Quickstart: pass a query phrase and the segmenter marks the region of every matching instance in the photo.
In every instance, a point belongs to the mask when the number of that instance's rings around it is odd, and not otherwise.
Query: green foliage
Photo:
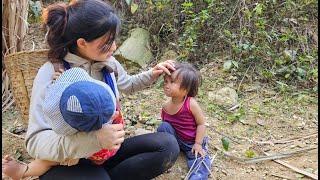
[[[239,121],[243,120],[241,119],[244,118],[245,114],[245,110],[241,107],[240,109],[233,113],[227,115],[227,120],[232,123]]]
[[[255,152],[252,150],[250,149],[245,151],[245,155],[246,157],[251,158],[255,157]]]
[[[36,23],[40,22],[41,14],[42,10],[41,1],[34,1],[30,0],[29,2],[29,6],[28,21],[32,23]]]
[[[253,67],[246,73],[258,80],[272,83],[276,86],[280,86],[278,82],[303,88],[311,88],[316,87],[318,80],[318,54],[317,33],[318,1],[314,0],[294,1],[264,1],[252,0],[248,1],[214,0],[195,1],[185,0],[172,1],[168,0],[147,0],[145,1],[131,1],[138,4],[139,6],[134,15],[124,16],[135,26],[145,27],[154,35],[152,40],[151,47],[155,53],[161,54],[168,48],[176,50],[183,59],[199,64],[204,64],[217,57],[225,57],[226,66],[222,67],[234,76],[243,77],[248,67]]]
[[[221,138],[222,145],[224,149],[224,150],[228,151],[229,149],[229,142],[228,138],[224,137]]]

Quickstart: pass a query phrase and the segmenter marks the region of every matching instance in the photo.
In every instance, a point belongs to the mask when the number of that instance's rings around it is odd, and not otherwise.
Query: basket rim
[[[37,49],[39,50],[35,50],[21,51],[8,54],[5,56],[4,55],[5,60],[8,56],[9,57],[21,54],[28,53],[37,53],[46,52],[50,49]]]

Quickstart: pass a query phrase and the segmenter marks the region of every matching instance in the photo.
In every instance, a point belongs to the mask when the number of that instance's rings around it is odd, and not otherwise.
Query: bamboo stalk
[[[23,41],[25,37],[27,31],[28,25],[27,21],[28,13],[28,6],[29,8],[28,0],[3,0],[2,3],[2,43],[3,47],[2,52],[2,60],[8,54],[14,53],[23,50]],[[2,62],[3,67],[2,70],[2,104],[3,102],[2,109],[2,113],[7,109],[13,104],[14,100],[12,97],[12,93],[9,78],[5,69],[3,61]]]

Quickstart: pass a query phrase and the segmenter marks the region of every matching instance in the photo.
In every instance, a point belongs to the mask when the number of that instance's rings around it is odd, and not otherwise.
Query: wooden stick
[[[238,161],[240,163],[245,164],[256,163],[261,161],[272,160],[288,157],[298,154],[303,152],[313,150],[318,148],[316,147],[312,147],[306,148],[291,152],[284,153],[280,153],[272,155],[268,154],[267,156],[261,157],[252,158],[248,159],[249,158],[243,158],[237,157],[227,152],[222,150],[218,147],[214,145],[213,144],[214,148],[215,148],[223,153],[223,154],[231,159]],[[265,153],[264,151],[263,153]]]
[[[285,140],[279,140],[272,143],[277,144],[286,144],[284,143],[294,142],[296,140],[302,139],[306,139],[313,136],[318,136],[318,132],[313,132],[315,133],[312,133],[303,137],[292,138]]]
[[[239,92],[240,87],[247,73],[251,66],[251,64],[250,64],[245,73],[239,84],[238,89],[237,87],[237,92]]]
[[[239,107],[241,105],[237,104],[236,105],[228,109],[228,111],[232,111]]]
[[[14,100],[11,101],[11,102],[7,104],[3,109],[2,107],[2,112],[5,112],[14,102]]]
[[[13,136],[24,140],[25,138],[23,136],[17,135],[13,133],[12,133],[7,130],[3,128],[4,129],[1,129],[10,135],[12,135]]]
[[[288,157],[298,154],[302,153],[303,152],[310,151],[318,148],[316,147],[310,147],[308,148],[300,149],[295,151],[289,152],[279,153],[272,155],[270,155],[262,157],[252,158],[248,160],[245,161],[245,163],[256,163],[261,161],[272,160]]]
[[[270,175],[273,176],[278,177],[283,179],[294,180],[294,179],[287,176],[280,175],[276,174],[275,175],[274,173]]]
[[[274,161],[294,171],[309,177],[313,179],[319,180],[318,179],[318,175],[314,174],[298,168],[291,165],[283,161],[274,159],[273,161]],[[264,152],[265,155],[269,155],[268,153]]]

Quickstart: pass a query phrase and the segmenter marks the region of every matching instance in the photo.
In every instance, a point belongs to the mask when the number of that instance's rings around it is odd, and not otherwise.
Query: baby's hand
[[[65,71],[63,69],[59,69],[59,71],[54,73],[53,76],[52,80],[53,79],[54,82],[57,78],[58,80],[58,77]]]
[[[111,118],[111,120],[115,120],[119,115],[119,111],[115,111],[115,112]]]
[[[206,152],[205,152],[200,144],[196,143],[193,145],[192,152],[195,153],[196,157],[197,157],[199,153],[202,157],[205,156]]]

